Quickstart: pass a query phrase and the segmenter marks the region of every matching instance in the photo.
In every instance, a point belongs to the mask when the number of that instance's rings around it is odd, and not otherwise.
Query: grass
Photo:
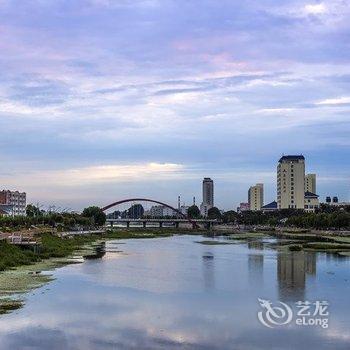
[[[226,245],[233,244],[235,243],[226,242],[211,240],[205,240],[201,241],[195,241],[195,243],[197,243],[205,245]]]
[[[265,231],[264,233],[260,232],[249,232],[245,233],[231,234],[228,239],[237,240],[252,239],[259,238],[263,238],[267,236],[267,234]]]
[[[40,234],[41,244],[38,253],[34,253],[30,248],[26,249],[10,244],[5,241],[0,241],[0,271],[4,271],[10,269],[20,266],[33,264],[46,259],[55,258],[64,258],[71,255],[75,251],[79,249],[86,249],[86,245],[90,245],[102,239],[139,239],[163,237],[170,237],[174,232],[174,230],[170,229],[149,230],[136,229],[132,230],[112,230],[108,231],[104,234],[79,235],[61,238],[55,235],[48,233]]]
[[[23,302],[22,300],[6,299],[0,299],[0,314],[6,314],[10,312],[18,309],[22,307],[23,306]]]

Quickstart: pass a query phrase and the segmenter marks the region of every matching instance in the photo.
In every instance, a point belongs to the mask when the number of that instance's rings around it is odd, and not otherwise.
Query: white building
[[[0,204],[10,206],[12,207],[12,214],[13,216],[26,215],[26,193],[22,193],[18,191],[14,191],[4,190],[0,192]]]
[[[152,217],[158,218],[159,217],[171,217],[176,215],[176,212],[172,209],[162,205],[155,205],[151,207],[149,211],[149,215]]]
[[[204,178],[203,180],[202,187],[202,191],[203,199],[202,203],[200,207],[201,215],[205,217],[208,215],[208,210],[212,208],[214,205],[214,184],[212,179],[208,178]]]
[[[305,192],[310,192],[315,194],[317,193],[316,186],[316,174],[307,174],[305,177]]]
[[[263,205],[264,195],[264,191],[263,184],[259,183],[254,186],[249,187],[248,196],[249,209],[253,211],[260,211]]]
[[[314,212],[315,210],[315,209],[319,208],[319,200],[318,198],[319,196],[311,192],[307,191],[304,196],[304,207],[305,211],[310,212]]]
[[[278,209],[294,208],[297,209],[304,209],[305,183],[305,159],[303,155],[288,155],[280,157],[279,163],[277,169],[277,197]]]

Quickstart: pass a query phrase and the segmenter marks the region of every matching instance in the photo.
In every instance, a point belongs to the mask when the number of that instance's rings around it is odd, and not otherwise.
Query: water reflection
[[[205,252],[203,255],[202,259],[203,263],[202,265],[203,269],[203,273],[204,287],[207,291],[216,289],[215,288],[215,261],[213,253],[209,252]]]
[[[278,281],[279,299],[283,301],[294,301],[305,300],[305,291],[306,275],[316,275],[316,253],[299,251],[297,252],[282,252],[277,254],[277,273]]]
[[[28,296],[25,307],[17,312],[0,318],[0,350],[31,348],[39,350],[56,349],[80,350],[87,349],[150,349],[155,350],[180,349],[203,350],[260,349],[306,349],[329,350],[350,349],[350,339],[348,335],[350,299],[350,283],[343,278],[349,273],[349,265],[347,260],[328,259],[325,255],[301,252],[277,252],[271,249],[263,249],[262,241],[228,245],[204,246],[194,243],[199,237],[181,236],[150,240],[128,240],[123,246],[124,254],[111,254],[100,259],[93,259],[79,265],[67,266],[55,272],[56,281]],[[272,300],[292,300],[317,299],[322,290],[322,300],[329,300],[332,306],[332,316],[330,329],[298,328],[294,325],[276,329],[268,329],[260,324],[257,319],[258,306],[257,297],[263,297]],[[115,246],[107,242],[107,251]],[[330,275],[325,271],[332,271],[336,275]]]

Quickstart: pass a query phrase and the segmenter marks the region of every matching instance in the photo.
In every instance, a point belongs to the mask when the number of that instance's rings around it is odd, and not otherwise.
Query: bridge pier
[[[162,228],[163,226],[163,222],[160,221],[159,223],[159,227]]]
[[[146,228],[146,221],[143,221],[143,228]]]
[[[113,221],[110,221],[110,225],[112,229],[113,227]]]
[[[126,223],[128,229],[130,226],[130,221],[128,221]]]
[[[179,222],[175,222],[175,228],[177,228],[178,230],[179,226]]]

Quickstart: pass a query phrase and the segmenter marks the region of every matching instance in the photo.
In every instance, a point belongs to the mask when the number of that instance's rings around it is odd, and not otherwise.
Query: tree
[[[228,223],[235,222],[238,215],[237,214],[234,210],[230,210],[226,212],[222,215],[222,218],[224,222],[224,223]]]
[[[142,218],[142,217],[144,213],[144,209],[142,205],[140,204],[133,204],[128,210],[128,217],[133,219],[137,219]]]
[[[36,206],[32,204],[28,204],[26,207],[26,215],[29,217],[37,217],[41,215],[42,214],[39,208]]]
[[[193,205],[189,207],[188,210],[187,215],[188,213],[188,217],[193,219],[200,218],[200,212],[199,208],[195,205]]]
[[[217,207],[213,207],[208,210],[208,218],[211,219],[216,219],[220,220],[222,216],[220,211]]]
[[[95,206],[91,206],[89,207],[84,209],[82,215],[84,217],[86,217],[92,219],[92,220],[95,225],[100,226],[104,225],[106,221],[106,215],[99,207]]]

